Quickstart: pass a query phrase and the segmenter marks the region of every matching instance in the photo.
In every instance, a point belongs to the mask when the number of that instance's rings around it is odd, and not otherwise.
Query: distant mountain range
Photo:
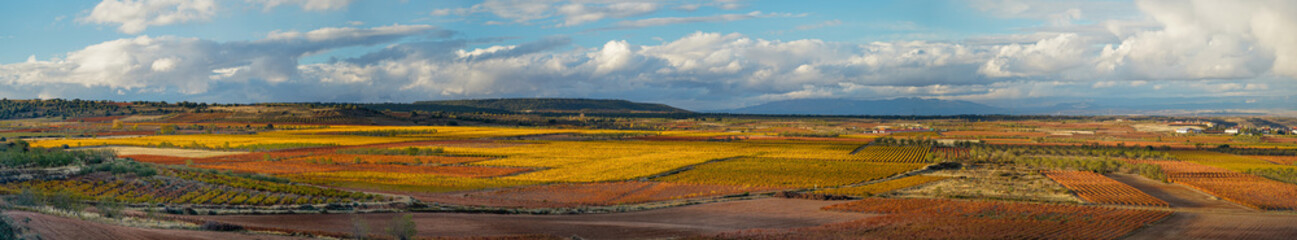
[[[1019,115],[1146,115],[1191,116],[1256,115],[1297,115],[1297,103],[1284,97],[1238,97],[1236,98],[1155,98],[1123,99],[1119,98],[1094,100],[1084,99],[1021,99],[1010,102],[993,102],[996,106],[966,101],[914,98],[901,98],[886,100],[812,99],[803,99],[776,101],[742,108],[708,111],[720,113],[759,114],[825,115],[980,115],[998,114]]]
[[[411,108],[418,108],[426,111],[430,109],[450,109],[454,111],[509,112],[543,112],[576,113],[690,113],[690,111],[663,104],[631,102],[626,100],[606,99],[543,98],[508,98],[504,99],[447,100],[441,101],[421,101],[405,106]]]
[[[966,101],[913,98],[899,98],[888,100],[859,100],[837,99],[804,99],[777,101],[743,108],[715,111],[726,113],[753,114],[784,114],[807,115],[952,115],[975,114],[996,114],[1009,112],[1004,109]]]

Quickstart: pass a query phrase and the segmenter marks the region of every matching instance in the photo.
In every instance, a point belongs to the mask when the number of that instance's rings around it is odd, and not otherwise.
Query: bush
[[[88,167],[82,170],[83,173],[96,172],[110,172],[115,175],[127,174],[128,173],[133,174],[139,177],[148,177],[156,175],[158,172],[156,168],[148,164],[132,161],[126,161],[120,160],[118,161],[112,161]]]
[[[24,144],[11,143],[6,145],[5,151],[0,152],[0,166],[15,168],[32,167],[56,167],[72,165],[93,164],[101,163],[116,156],[112,151],[94,150],[68,151],[52,149],[30,148]]]
[[[120,202],[115,199],[107,198],[102,198],[96,207],[99,211],[101,215],[107,218],[117,219],[124,216],[124,212],[125,204]]]
[[[395,217],[390,224],[388,231],[395,239],[405,240],[412,239],[417,233],[416,224],[414,223],[412,214],[403,214]]]

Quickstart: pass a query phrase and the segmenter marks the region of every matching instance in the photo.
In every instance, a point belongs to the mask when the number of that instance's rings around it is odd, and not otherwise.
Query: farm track
[[[1165,183],[1129,174],[1109,174],[1108,177],[1131,186],[1169,203],[1171,208],[1110,206],[1115,207],[1170,210],[1174,212],[1171,216],[1161,221],[1133,232],[1123,239],[1290,239],[1297,234],[1297,213],[1284,211],[1260,211],[1245,207],[1235,203],[1215,198],[1210,195],[1183,185]]]

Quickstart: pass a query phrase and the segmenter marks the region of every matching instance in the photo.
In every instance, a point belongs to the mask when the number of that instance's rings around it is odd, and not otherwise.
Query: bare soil
[[[1177,212],[1161,222],[1137,231],[1130,235],[1127,239],[1141,240],[1146,239],[1293,239],[1297,234],[1297,215],[1287,214],[1243,213],[1191,212]]]
[[[1253,210],[1212,196],[1179,184],[1166,183],[1130,174],[1109,174],[1110,178],[1122,182],[1169,203],[1175,213],[1160,222],[1134,232],[1128,239],[1291,239],[1297,235],[1297,216],[1291,212],[1265,212]]]
[[[249,233],[233,232],[219,232],[186,230],[134,228],[87,221],[69,218],[22,211],[6,211],[4,214],[15,220],[19,224],[25,226],[42,239],[66,239],[89,240],[103,239],[126,240],[159,240],[163,239],[204,240],[243,239],[304,239],[294,237],[267,235],[257,235]]]
[[[531,234],[545,234],[563,237],[577,236],[588,239],[619,239],[634,238],[653,239],[717,233],[755,228],[774,229],[804,227],[854,220],[877,215],[868,214],[821,211],[821,207],[847,201],[825,201],[773,198],[727,202],[624,213],[573,215],[515,215],[448,213],[412,213],[420,236],[497,236]],[[195,216],[199,218],[243,225],[345,233],[354,227],[353,217],[359,217],[373,229],[382,230],[395,217],[405,213],[376,213],[372,214],[320,214]]]

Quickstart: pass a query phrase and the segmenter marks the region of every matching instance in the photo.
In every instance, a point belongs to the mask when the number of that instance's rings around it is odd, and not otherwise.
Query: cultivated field
[[[385,112],[358,120],[326,111],[277,106],[261,108],[237,106],[215,112],[158,113],[147,116],[89,116],[70,121],[53,118],[1,122],[0,193],[8,216],[29,218],[28,231],[50,237],[109,236],[124,238],[257,238],[400,238],[393,226],[409,226],[421,237],[491,237],[507,239],[628,238],[741,239],[1076,239],[1239,238],[1282,239],[1297,230],[1292,217],[1297,203],[1297,168],[1292,165],[1297,142],[1280,135],[1175,134],[1172,124],[1156,118],[1119,121],[1109,118],[995,120],[720,117],[684,118],[473,113],[452,117],[446,113]],[[380,120],[396,124],[411,118],[438,126],[336,125]],[[51,225],[88,224],[84,230]],[[912,129],[904,132],[886,132],[884,128]]]

